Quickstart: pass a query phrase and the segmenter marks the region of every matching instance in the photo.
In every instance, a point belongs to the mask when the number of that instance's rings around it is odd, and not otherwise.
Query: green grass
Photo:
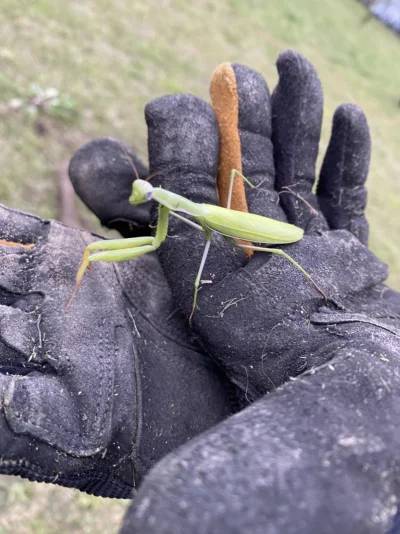
[[[0,476],[0,534],[69,534],[116,533],[127,505],[126,501],[95,498],[76,491],[46,484],[36,484],[23,481],[17,478]]]
[[[105,135],[115,136],[134,146],[138,154],[146,161],[146,131],[143,115],[144,105],[154,97],[173,92],[191,92],[208,100],[208,85],[211,73],[218,64],[225,61],[244,63],[264,74],[272,89],[277,79],[274,63],[279,52],[291,46],[305,55],[317,67],[325,92],[323,138],[321,142],[321,154],[327,146],[331,119],[336,107],[344,101],[355,102],[365,110],[371,127],[373,152],[369,182],[369,202],[368,215],[371,227],[371,248],[391,266],[390,285],[400,290],[400,181],[398,177],[400,173],[400,71],[397,67],[400,49],[400,39],[374,20],[361,24],[366,11],[354,0],[282,0],[275,2],[260,0],[201,0],[192,3],[182,0],[134,2],[127,0],[73,0],[66,2],[59,0],[2,0],[0,62],[0,201],[48,217],[57,217],[56,172],[60,164],[68,160],[77,148],[94,137]],[[69,490],[21,482],[15,479],[5,494],[16,492],[27,496],[27,516],[23,514],[19,499],[7,499],[7,510],[0,508],[0,534],[11,532],[10,521],[14,521],[12,532],[100,532],[90,506],[100,506],[105,521],[117,523],[122,513],[122,505],[83,496]],[[27,92],[33,82],[45,89],[53,86],[74,103],[81,119],[73,123],[46,116],[41,119],[47,135],[38,135],[34,128],[34,119],[18,111],[9,111],[6,102]],[[82,502],[93,503],[82,508]],[[112,532],[112,526],[101,531]],[[53,509],[53,501],[59,505]]]

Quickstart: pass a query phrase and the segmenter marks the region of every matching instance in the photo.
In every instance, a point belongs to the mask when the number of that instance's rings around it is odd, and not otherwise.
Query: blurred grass
[[[127,505],[125,501],[95,498],[76,491],[46,484],[36,484],[22,481],[17,478],[0,476],[0,534],[68,534],[117,533],[121,519]]]
[[[327,145],[331,119],[336,107],[344,101],[355,102],[365,110],[370,124],[373,142],[368,215],[371,227],[371,247],[391,268],[390,285],[400,290],[400,181],[398,177],[400,170],[400,71],[397,67],[400,49],[400,40],[374,19],[363,25],[364,9],[354,0],[282,0],[275,2],[260,0],[202,0],[192,3],[181,0],[149,0],[143,2],[92,0],[63,2],[59,0],[2,0],[0,19],[2,34],[0,52],[0,202],[48,217],[57,217],[57,191],[54,177],[60,164],[68,160],[76,149],[91,138],[103,135],[113,135],[132,145],[140,156],[146,161],[146,131],[143,115],[144,105],[154,97],[173,92],[191,92],[208,100],[208,83],[213,69],[223,61],[242,62],[263,73],[272,89],[277,79],[274,63],[279,52],[291,46],[305,55],[318,70],[325,92],[323,138],[320,145],[322,155]],[[0,506],[0,534],[12,532],[25,533],[72,532],[76,533],[115,532],[125,504],[96,499],[68,490],[33,484],[3,477],[0,481],[0,500],[3,491],[5,505]],[[81,119],[72,124],[46,115],[40,121],[40,134],[35,119],[19,111],[10,111],[6,103],[28,89],[33,82],[45,89],[54,87],[73,102]]]

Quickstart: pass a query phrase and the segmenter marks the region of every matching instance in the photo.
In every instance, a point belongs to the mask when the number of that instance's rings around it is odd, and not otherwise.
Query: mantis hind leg
[[[292,257],[282,250],[280,249],[271,248],[254,246],[250,246],[239,244],[236,245],[240,248],[251,248],[256,251],[266,252],[280,255],[285,257],[289,261],[298,269],[304,274],[304,276],[308,278],[317,290],[324,298],[326,301],[328,298],[324,292],[318,286],[313,279]]]
[[[207,241],[204,249],[202,258],[198,272],[195,281],[194,287],[195,287],[194,291],[194,295],[192,309],[189,319],[189,323],[191,326],[193,315],[195,311],[197,298],[198,290],[200,283],[201,277],[209,250],[211,242],[211,232],[207,237]]]

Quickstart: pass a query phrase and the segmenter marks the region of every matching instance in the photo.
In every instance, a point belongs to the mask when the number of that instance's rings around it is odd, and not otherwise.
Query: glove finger
[[[330,141],[321,170],[317,191],[317,195],[320,207],[331,229],[346,229],[355,235],[363,244],[367,245],[369,231],[365,211],[367,200],[367,192],[364,185],[367,178],[370,160],[371,144],[369,129],[365,115],[360,108],[351,104],[344,104],[336,110],[333,120],[332,133]]]
[[[65,314],[64,309],[72,290],[72,284],[75,268],[79,263],[82,247],[81,232],[13,210],[2,207],[0,211],[0,237],[16,242],[31,243],[35,241],[33,248],[28,249],[23,246],[0,246],[0,361],[1,383],[6,385],[0,400],[0,431],[2,448],[5,437],[2,433],[5,426],[16,434],[27,435],[57,446],[64,451],[71,451],[84,455],[87,450],[95,450],[99,440],[102,446],[108,420],[104,417],[98,426],[103,430],[100,440],[93,424],[87,431],[88,440],[84,443],[79,413],[99,413],[100,396],[104,398],[103,392],[94,401],[78,392],[92,391],[94,381],[100,389],[101,378],[95,375],[95,354],[86,348],[95,346],[93,340],[106,339],[109,330],[110,345],[102,355],[103,361],[115,358],[115,347],[119,344],[112,339],[116,330],[107,313],[101,305],[94,324],[90,308],[90,299],[79,299],[73,313]],[[101,302],[100,288],[92,299]],[[71,377],[71,388],[66,387],[67,376]],[[117,317],[118,309],[112,308],[113,317]],[[79,403],[86,404],[80,411],[77,407]],[[14,449],[18,448],[19,441],[15,440]],[[102,269],[98,268],[97,275],[101,277]],[[13,453],[6,449],[7,456]],[[87,286],[83,285],[82,294]]]
[[[393,494],[398,499],[399,473],[392,467],[400,462],[398,428],[400,421],[398,406],[400,396],[397,357],[389,367],[374,353],[342,341],[328,344],[324,350],[338,353],[332,364],[316,367],[313,372],[280,388],[174,451],[155,466],[139,490],[126,517],[120,534],[160,534],[241,533],[330,534],[368,534],[387,533],[395,510]]]
[[[248,211],[280,220],[286,221],[285,214],[279,204],[279,198],[275,190],[275,178],[273,152],[271,137],[271,108],[269,91],[264,79],[260,74],[243,65],[224,63],[216,69],[213,75],[210,88],[213,106],[219,126],[220,138],[220,149],[218,179],[219,196],[221,205],[225,206],[228,195],[231,170],[236,169],[243,173],[256,188],[252,188],[237,178],[233,191],[231,208],[246,211],[246,203]]]
[[[279,82],[272,96],[272,139],[274,150],[276,177],[276,187],[280,194],[281,201],[290,223],[303,228],[306,232],[319,231],[323,229],[327,229],[327,225],[318,209],[317,201],[312,193],[312,189],[315,181],[315,166],[318,153],[322,119],[323,103],[323,95],[321,85],[316,72],[312,65],[303,57],[292,50],[288,50],[280,55],[277,62],[279,77]]]
[[[38,339],[39,330],[35,311],[41,305],[43,298],[42,293],[33,291],[31,281],[32,265],[36,258],[40,256],[43,232],[47,226],[47,222],[29,214],[1,206],[0,211],[0,239],[12,243],[12,246],[0,245],[0,373],[6,374],[25,375],[41,367],[43,363],[43,356],[35,349],[40,343]],[[21,242],[21,246],[16,245]]]
[[[99,219],[102,225],[118,230],[125,237],[129,237],[149,234],[149,223],[150,203],[133,206],[129,203],[129,199],[135,174],[132,165],[132,161],[140,178],[145,178],[148,173],[146,168],[129,148],[121,142],[112,138],[107,137],[97,139],[85,145],[74,154],[69,166],[69,176],[76,192],[81,199]]]
[[[0,204],[0,246],[4,245],[3,240],[9,242],[23,245],[23,249],[27,245],[33,244],[41,234],[43,225],[47,223],[47,222],[32,214],[26,213],[22,211],[4,206]]]
[[[48,223],[36,216],[0,205],[0,305],[11,306],[30,312],[37,305],[41,299],[40,295],[32,293],[29,281],[29,275],[33,258],[40,253],[42,236]]]
[[[151,173],[159,173],[153,180],[153,185],[160,185],[165,189],[198,203],[217,204],[215,177],[217,172],[219,143],[217,122],[211,107],[202,100],[190,95],[175,95],[159,98],[149,103],[146,107],[145,113],[148,129],[149,160]],[[201,260],[205,243],[204,233],[198,231],[170,216],[168,236],[160,250],[160,259],[168,281],[184,313],[189,314],[193,299],[193,286]],[[219,236],[212,236],[212,243],[201,279],[216,282],[239,265],[238,253]]]
[[[111,264],[100,264],[91,274],[91,283],[82,283],[79,296],[74,302],[71,312],[65,313],[65,307],[72,292],[74,275],[88,236],[77,230],[69,228],[52,221],[48,223],[43,222],[41,239],[33,250],[30,265],[23,262],[16,271],[19,278],[25,294],[42,296],[41,306],[36,306],[30,316],[33,323],[24,324],[28,319],[29,307],[26,314],[15,312],[16,304],[7,312],[1,308],[0,331],[3,342],[10,338],[14,328],[13,350],[19,353],[18,362],[25,358],[33,372],[23,377],[17,377],[11,386],[6,414],[8,425],[16,434],[25,434],[51,444],[61,450],[80,456],[89,455],[107,446],[111,430],[112,411],[109,407],[113,380],[116,349],[123,351],[130,342],[128,332],[123,328],[116,328],[116,324],[123,325],[124,308],[117,297],[103,306],[98,304],[106,301],[109,294],[104,279],[112,280],[114,270]],[[101,346],[101,357],[100,361],[94,347]],[[96,398],[89,396],[96,383]],[[9,265],[1,271],[12,270]],[[83,412],[86,417],[85,421],[80,417]],[[7,366],[7,354],[3,360]],[[25,374],[19,370],[16,374]]]

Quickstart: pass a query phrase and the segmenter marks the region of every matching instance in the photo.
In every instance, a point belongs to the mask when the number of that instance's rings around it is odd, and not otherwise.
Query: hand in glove
[[[327,303],[303,275],[283,258],[257,252],[249,262],[221,239],[215,238],[202,277],[214,281],[200,289],[193,327],[203,345],[248,400],[259,400],[166,457],[151,471],[141,487],[126,518],[122,533],[253,533],[384,534],[391,526],[399,497],[400,429],[400,295],[383,285],[387,269],[366,247],[368,231],[364,215],[366,196],[364,186],[369,163],[370,141],[366,119],[357,107],[344,104],[335,113],[331,140],[324,161],[316,196],[312,195],[322,112],[322,91],[315,71],[301,56],[289,51],[278,58],[279,84],[270,101],[263,79],[245,67],[233,66],[225,72],[228,88],[237,100],[237,125],[243,174],[258,187],[247,191],[249,211],[298,224],[307,232],[303,240],[284,249],[309,273],[329,297]],[[149,129],[150,171],[164,171],[163,187],[197,202],[216,203],[214,178],[218,155],[218,132],[211,108],[192,96],[176,96],[153,101],[145,111]],[[205,237],[178,221],[171,219],[169,236],[160,250],[161,263],[176,300],[187,317],[190,312],[194,281]],[[284,208],[278,206],[278,192]]]
[[[232,411],[230,388],[214,363],[199,348],[176,307],[155,254],[124,264],[99,264],[86,277],[69,311],[65,312],[84,247],[95,238],[85,232],[1,206],[0,213],[0,235],[2,239],[23,244],[35,244],[34,248],[2,246],[0,258],[0,473],[21,475],[32,480],[52,482],[108,497],[128,497],[149,468],[166,453],[227,416]],[[133,171],[125,160],[119,143],[107,139],[92,143],[79,151],[72,160],[70,172],[82,195],[105,223],[132,235],[149,222],[146,207],[132,208],[128,203]]]

